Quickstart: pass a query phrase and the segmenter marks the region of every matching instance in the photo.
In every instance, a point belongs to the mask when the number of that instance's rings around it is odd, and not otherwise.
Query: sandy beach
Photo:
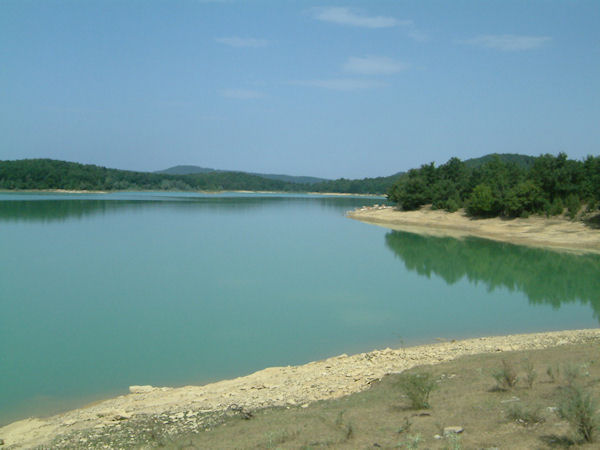
[[[379,206],[362,208],[346,213],[349,218],[391,229],[438,236],[462,237],[473,236],[522,245],[551,248],[565,251],[600,253],[600,229],[594,229],[582,222],[555,217],[532,216],[528,218],[505,219],[501,218],[477,219],[470,218],[462,210],[452,213],[441,210],[432,210],[428,207],[415,211],[399,211],[389,206]]]
[[[318,400],[337,398],[367,389],[372,382],[390,373],[397,373],[415,366],[449,361],[461,356],[485,353],[540,349],[568,344],[593,342],[600,339],[600,330],[594,329],[479,338],[406,348],[379,350],[350,356],[342,355],[298,366],[276,367],[268,368],[243,377],[200,386],[189,386],[177,388],[144,386],[131,386],[128,394],[47,418],[31,418],[19,421],[0,428],[0,437],[4,442],[3,448],[30,448],[47,444],[60,437],[89,430],[99,433],[109,433],[126,421],[134,421],[138,418],[152,417],[168,426],[191,431],[202,428],[202,422],[196,419],[207,413],[232,410],[244,410],[249,411],[272,406],[301,407]]]

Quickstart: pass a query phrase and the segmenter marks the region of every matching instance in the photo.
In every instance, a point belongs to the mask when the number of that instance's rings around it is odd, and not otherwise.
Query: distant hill
[[[26,159],[11,161],[0,161],[0,189],[51,189],[112,191],[113,190],[176,190],[181,191],[198,190],[216,191],[229,190],[278,191],[298,191],[303,186],[240,172],[225,172],[215,171],[185,175],[181,175],[128,171],[49,159]]]
[[[502,163],[514,163],[519,167],[525,169],[531,168],[537,158],[533,156],[510,153],[492,153],[481,157],[468,159],[464,161],[466,167],[471,169],[480,167],[498,157]]]
[[[268,174],[249,172],[239,172],[262,177],[264,178],[298,184],[312,184],[324,181],[327,179],[307,176],[295,176],[280,174]],[[230,172],[232,171],[221,170],[191,165],[179,165],[167,169],[155,172],[158,173],[176,175],[184,175],[204,173],[215,172]]]
[[[48,159],[25,159],[27,160],[0,161],[0,189],[56,189],[79,190],[148,190],[209,191],[236,190],[298,192],[324,192],[358,194],[386,194],[400,180],[407,176],[403,171],[390,176],[358,179],[343,179],[329,180],[316,177],[224,171],[196,166],[184,165],[177,166],[153,173],[129,171]],[[520,168],[529,169],[537,158],[530,156],[514,154],[493,154],[464,161],[464,166],[470,170],[480,167],[497,156],[503,162],[513,162]]]
[[[185,175],[203,173],[213,172],[217,170],[211,168],[207,168],[191,165],[177,165],[164,170],[154,172],[154,173],[174,175]]]

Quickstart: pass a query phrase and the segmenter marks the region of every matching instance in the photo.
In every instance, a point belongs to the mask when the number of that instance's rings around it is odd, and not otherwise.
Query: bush
[[[526,372],[526,376],[525,380],[527,384],[528,388],[530,388],[531,389],[534,383],[537,378],[537,373],[535,370],[533,365],[530,360],[527,359],[523,361],[523,368]]]
[[[506,360],[502,360],[502,368],[495,371],[492,375],[496,381],[499,389],[505,390],[513,388],[516,384],[518,380],[518,377],[514,368],[511,363],[507,362]]]
[[[422,373],[418,374],[401,374],[398,381],[398,385],[400,389],[410,400],[412,409],[426,409],[431,407],[428,402],[431,391],[435,389],[436,385],[432,375],[429,373]]]
[[[574,219],[577,215],[581,207],[581,203],[579,197],[573,194],[568,197],[566,201],[566,205],[568,210],[568,214],[571,219]]]
[[[485,184],[480,184],[474,188],[468,203],[467,211],[470,215],[479,216],[494,216],[497,212],[496,204],[495,198],[490,187]]]
[[[553,216],[562,214],[564,210],[564,206],[562,200],[559,198],[555,198],[552,203],[548,206],[547,213],[549,216]]]
[[[564,389],[563,397],[559,405],[558,413],[560,417],[568,421],[574,427],[576,432],[587,442],[593,442],[594,434],[599,425],[597,402],[592,396],[590,392],[586,392],[582,388],[574,386],[569,386]]]

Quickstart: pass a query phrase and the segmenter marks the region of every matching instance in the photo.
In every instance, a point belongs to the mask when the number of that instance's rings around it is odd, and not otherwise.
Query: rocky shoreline
[[[110,399],[85,407],[43,419],[31,418],[12,423],[0,429],[0,438],[4,443],[3,448],[29,448],[52,444],[52,447],[102,447],[102,442],[122,432],[122,442],[127,443],[127,439],[139,439],[138,433],[152,433],[154,429],[175,433],[193,432],[216,425],[221,417],[229,415],[252,415],[253,411],[268,407],[304,407],[314,401],[336,398],[364,390],[373,382],[390,373],[397,373],[416,366],[445,362],[461,356],[484,353],[540,349],[568,344],[593,342],[600,340],[600,329],[592,329],[478,338],[399,349],[388,349],[348,356],[342,355],[298,366],[268,368],[247,376],[200,386],[189,386],[177,388],[142,386],[131,386],[129,394]]]

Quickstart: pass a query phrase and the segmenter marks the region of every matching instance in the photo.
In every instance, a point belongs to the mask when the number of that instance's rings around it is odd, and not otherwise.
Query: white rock
[[[444,436],[447,436],[453,434],[458,434],[463,432],[464,430],[464,428],[459,426],[448,426],[450,427],[445,427],[443,431]]]
[[[136,385],[134,385],[129,387],[129,389],[130,393],[135,394],[142,394],[151,392],[155,390],[156,388],[150,385],[140,385],[142,386]]]

